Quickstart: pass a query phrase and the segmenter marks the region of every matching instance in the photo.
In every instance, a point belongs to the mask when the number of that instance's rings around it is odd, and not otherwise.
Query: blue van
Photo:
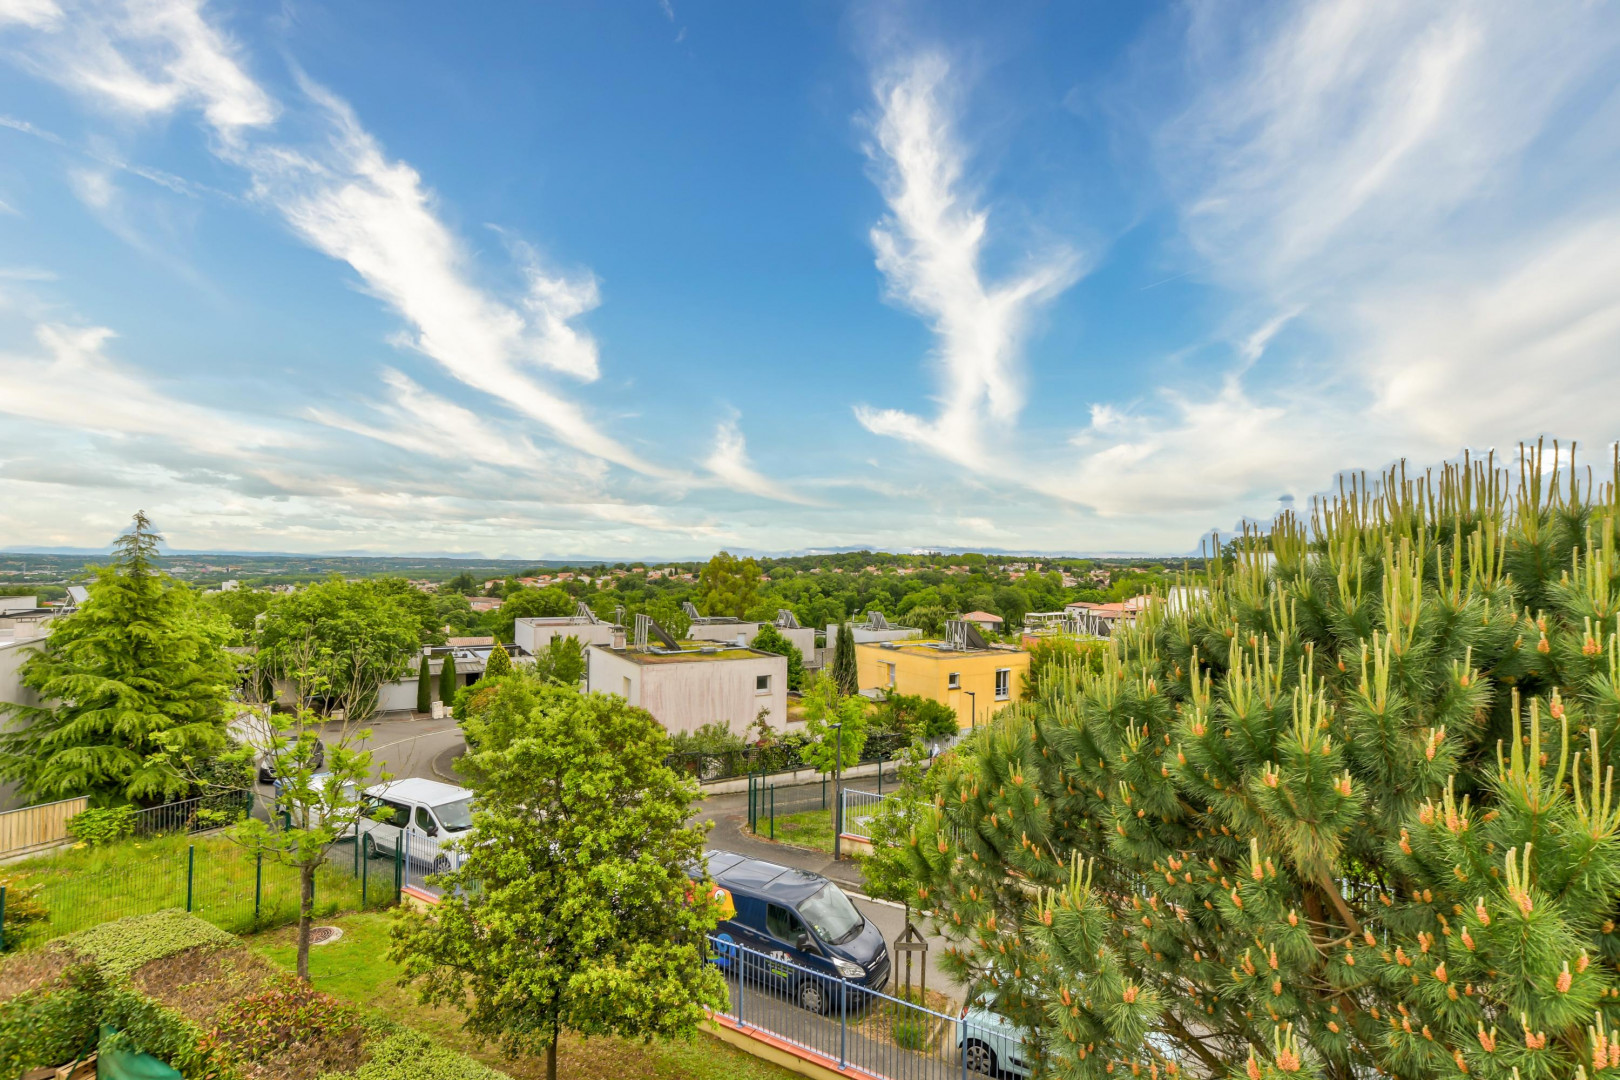
[[[742,957],[744,978],[772,984],[808,1010],[819,1013],[837,1007],[835,986],[840,982],[880,992],[887,986],[891,961],[881,931],[862,916],[839,886],[821,875],[725,851],[710,851],[707,856],[708,871],[715,884],[729,893],[736,914],[719,922],[715,932],[723,967]],[[765,959],[727,950],[732,943],[765,955]],[[792,966],[769,963],[770,959],[789,962]]]

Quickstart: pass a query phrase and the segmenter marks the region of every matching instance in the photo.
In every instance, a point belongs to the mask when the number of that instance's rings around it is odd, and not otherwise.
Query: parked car
[[[771,984],[809,1011],[820,1013],[836,1008],[840,983],[880,991],[887,985],[891,963],[882,933],[862,916],[839,886],[821,875],[725,851],[710,851],[707,857],[708,872],[736,912],[718,922],[716,933],[723,965],[741,964],[740,976]],[[736,944],[764,957],[726,949]]]
[[[473,792],[464,788],[421,778],[405,778],[374,786],[365,790],[369,813],[357,826],[363,853],[367,859],[383,854],[392,857],[398,855],[402,849],[410,859],[430,864],[432,872],[441,873],[453,868],[450,854],[446,849],[472,827]],[[373,816],[379,807],[390,812],[383,820],[375,820]]]
[[[1008,1076],[1022,1078],[1030,1076],[1032,1069],[1025,1057],[1025,1032],[992,1010],[994,995],[988,995],[975,1004],[964,1005],[958,1027],[958,1050],[963,1056],[967,1071],[991,1077]]]
[[[268,751],[260,754],[257,765],[258,779],[261,784],[273,784],[277,781],[275,759],[277,754]],[[325,743],[317,736],[314,740],[309,765],[313,771],[318,772],[325,766]],[[290,751],[284,750],[280,752],[283,756]]]

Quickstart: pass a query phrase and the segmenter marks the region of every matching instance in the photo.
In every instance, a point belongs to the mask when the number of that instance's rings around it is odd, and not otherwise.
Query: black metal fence
[[[669,754],[665,763],[672,769],[706,782],[737,778],[755,774],[770,775],[812,768],[802,755],[805,744],[799,741],[785,740],[769,747],[752,746],[716,752],[686,752]],[[913,741],[909,735],[884,733],[869,736],[859,762],[846,763],[846,767],[897,758]]]

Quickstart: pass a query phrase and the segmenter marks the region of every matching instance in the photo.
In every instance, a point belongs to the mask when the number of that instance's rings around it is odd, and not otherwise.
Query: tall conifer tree
[[[443,658],[439,681],[439,694],[442,701],[448,706],[453,704],[458,690],[457,679],[457,673],[453,654],[447,652]]]
[[[853,631],[850,625],[846,622],[840,624],[837,631],[832,676],[839,693],[846,696],[856,694],[859,689],[858,668]]]
[[[1371,489],[1358,481],[1313,508],[1309,527],[1286,512],[1266,536],[1249,535],[1176,605],[1159,602],[1111,641],[1100,669],[1050,672],[1032,703],[1011,707],[931,772],[903,837],[880,857],[953,944],[947,960],[958,976],[998,990],[995,1008],[1029,1031],[1045,1075],[1099,1079],[1185,1071],[1266,1080],[1294,1073],[1348,1080],[1376,1074],[1410,1080],[1606,1080],[1620,1076],[1620,813],[1611,770],[1620,750],[1620,459],[1608,483],[1550,466],[1530,447],[1516,479],[1478,460],[1415,478],[1397,468]]]
[[[425,649],[419,662],[417,696],[417,711],[421,713],[430,713],[433,698],[430,665]]]
[[[0,711],[12,717],[11,730],[0,735],[0,775],[19,782],[30,797],[41,800],[86,795],[99,804],[127,801],[158,802],[190,795],[195,768],[225,748],[228,696],[238,674],[217,625],[198,614],[190,591],[157,569],[157,546],[161,539],[143,513],[136,513],[131,530],[117,540],[114,562],[99,570],[88,601],[74,613],[56,621],[46,639],[21,666],[22,682],[40,698],[39,707],[0,702]]]

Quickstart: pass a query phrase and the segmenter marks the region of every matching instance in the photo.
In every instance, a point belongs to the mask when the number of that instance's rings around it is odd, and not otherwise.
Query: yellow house
[[[1009,646],[982,648],[953,648],[940,641],[905,640],[856,644],[858,682],[861,690],[878,689],[926,698],[945,704],[956,712],[960,727],[967,728],[983,721],[1020,696],[1030,663],[1030,653]]]

